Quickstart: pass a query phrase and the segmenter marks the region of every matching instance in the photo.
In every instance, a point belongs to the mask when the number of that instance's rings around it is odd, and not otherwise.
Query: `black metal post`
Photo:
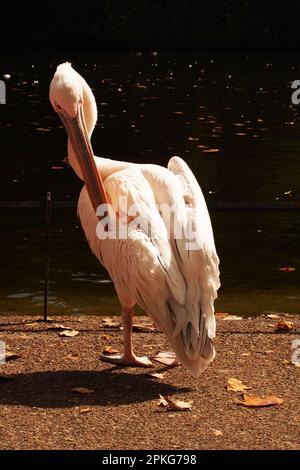
[[[44,299],[44,321],[46,322],[48,319],[48,305],[49,283],[49,233],[50,229],[51,209],[51,193],[47,192],[46,196],[45,207],[45,244],[46,242],[45,251],[45,276]]]

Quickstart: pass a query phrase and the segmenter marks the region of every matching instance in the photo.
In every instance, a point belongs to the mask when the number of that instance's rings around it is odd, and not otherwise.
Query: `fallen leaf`
[[[235,403],[248,407],[263,407],[275,405],[279,405],[283,403],[283,400],[274,395],[263,396],[261,397],[248,395],[244,394],[243,399],[244,400],[239,400],[235,399]]]
[[[62,331],[67,330],[71,330],[71,328],[69,327],[67,327],[61,324],[52,324],[51,326],[47,327],[48,332],[49,331],[54,330],[60,330]]]
[[[154,360],[165,365],[175,365],[174,361],[176,360],[176,356],[174,352],[170,351],[164,351],[159,353],[152,359]]]
[[[151,372],[146,374],[145,375],[152,378],[162,379],[164,378],[166,374],[165,373]]]
[[[227,315],[228,317],[228,313],[218,312],[217,313],[216,311],[215,316],[217,319],[222,319],[226,317]]]
[[[166,409],[166,411],[186,411],[191,410],[192,406],[191,407],[191,402],[186,402],[178,400],[167,398],[169,397],[164,397],[161,395],[159,395],[160,400],[158,404],[159,407]]]
[[[294,366],[298,368],[300,368],[300,362],[296,362],[298,363],[293,363]]]
[[[280,319],[280,315],[274,314],[268,314],[267,317],[271,319]]]
[[[66,357],[69,359],[73,361],[78,361],[80,358],[79,354],[75,353],[71,353],[73,354],[70,354]]]
[[[156,328],[152,326],[147,326],[144,324],[137,324],[133,325],[133,331],[136,332],[149,332],[156,331]]]
[[[226,389],[227,387],[227,391],[239,392],[243,392],[252,388],[253,387],[249,387],[242,383],[242,381],[238,379],[234,378],[229,378],[227,384]]]
[[[20,355],[10,351],[5,351],[5,352],[0,354],[0,361],[8,361],[17,359],[21,357]]]
[[[291,363],[289,360],[285,359],[282,361],[282,364],[286,365],[290,365]]]
[[[79,410],[79,414],[86,414],[92,411],[92,408],[88,407],[84,408],[80,408]]]
[[[275,331],[280,332],[285,331],[289,331],[293,329],[295,325],[294,324],[293,322],[284,320],[285,319],[281,319],[278,323]]]
[[[223,432],[219,430],[215,430],[213,429],[212,431],[215,436],[222,436],[223,434]]]
[[[243,320],[243,318],[238,316],[233,315],[229,315],[223,318],[224,322],[225,320],[228,321],[226,320],[231,321],[236,321]]]
[[[77,388],[72,388],[71,391],[75,393],[84,394],[89,394],[94,393],[94,389],[91,389],[83,387],[75,387]]]
[[[102,354],[107,355],[114,355],[119,353],[119,351],[118,350],[111,346],[106,346],[102,353]]]
[[[111,335],[106,334],[102,334],[104,335],[101,335],[101,339],[106,340],[110,340],[111,339]]]
[[[103,317],[102,322],[105,323],[105,327],[112,328],[116,328],[120,327],[120,323],[110,318],[104,318]]]
[[[249,352],[245,352],[240,355],[242,356],[249,356],[252,354]]]
[[[79,331],[73,330],[66,330],[62,331],[59,335],[65,337],[73,337],[78,335],[79,333]]]
[[[296,268],[295,267],[285,266],[287,267],[283,267],[279,268],[280,271],[287,272],[292,272],[296,270]]]

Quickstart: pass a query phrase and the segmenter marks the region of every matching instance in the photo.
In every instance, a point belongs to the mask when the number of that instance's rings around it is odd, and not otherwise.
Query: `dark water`
[[[92,87],[98,103],[99,119],[92,140],[96,154],[119,160],[165,164],[172,155],[180,155],[187,161],[197,177],[208,201],[299,201],[300,151],[298,107],[291,104],[291,82],[300,77],[297,54],[228,54],[200,53],[160,54],[144,53],[44,55],[6,55],[0,65],[0,80],[7,73],[7,104],[0,106],[0,141],[1,171],[0,201],[43,200],[48,189],[56,200],[77,200],[81,184],[66,163],[66,135],[48,101],[48,86],[57,64],[67,59],[85,76]],[[221,259],[222,284],[216,310],[242,313],[272,311],[299,313],[300,289],[300,235],[299,214],[295,212],[211,212],[218,252]],[[57,209],[53,212],[51,231],[51,273],[50,313],[82,313],[109,314],[120,311],[113,287],[103,269],[90,253],[77,219],[75,209]],[[31,209],[1,209],[1,231],[0,312],[40,313],[42,307],[44,259],[44,220],[42,211]],[[296,268],[293,272],[279,271],[284,265]]]

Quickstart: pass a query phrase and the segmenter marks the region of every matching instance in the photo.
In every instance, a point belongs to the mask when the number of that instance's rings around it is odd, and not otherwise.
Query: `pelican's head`
[[[58,66],[50,85],[50,102],[62,121],[66,130],[76,159],[78,163],[92,203],[95,210],[99,205],[107,202],[102,180],[97,170],[94,159],[94,155],[90,141],[90,137],[97,119],[97,110],[95,100],[92,91],[86,82],[72,67],[70,63],[65,63]]]
[[[79,74],[73,69],[70,63],[65,63],[58,66],[50,85],[50,101],[55,111],[59,114],[61,113],[67,117],[74,118],[78,114],[79,107],[83,102],[83,89]]]

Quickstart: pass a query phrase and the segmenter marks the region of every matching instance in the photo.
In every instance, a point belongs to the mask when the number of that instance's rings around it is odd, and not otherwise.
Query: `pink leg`
[[[134,308],[123,308],[122,313],[123,332],[124,338],[124,351],[122,356],[118,355],[102,355],[101,358],[103,360],[114,364],[118,364],[130,366],[134,366],[147,367],[152,366],[151,361],[146,357],[137,357],[134,353],[132,347],[132,330],[133,314]]]

